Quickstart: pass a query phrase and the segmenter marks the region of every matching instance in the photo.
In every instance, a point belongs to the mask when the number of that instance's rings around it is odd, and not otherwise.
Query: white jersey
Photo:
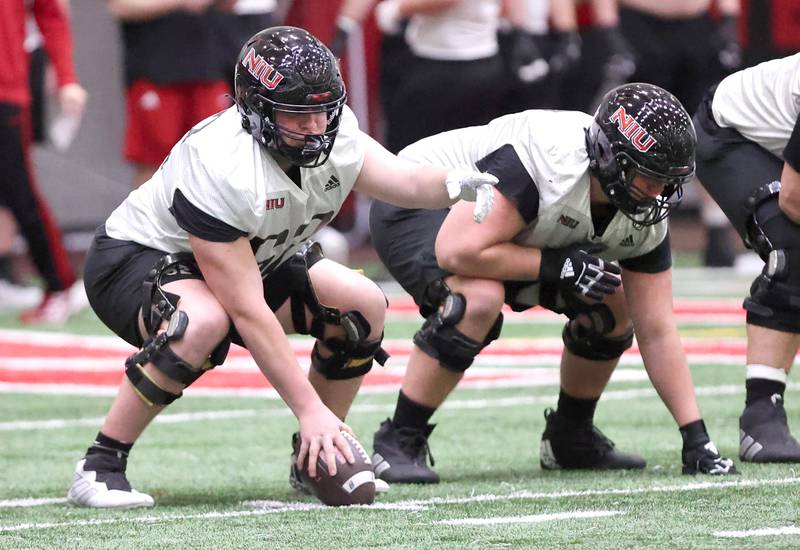
[[[178,192],[203,215],[225,224],[251,241],[256,259],[265,275],[296,251],[301,244],[336,215],[350,192],[362,167],[365,153],[362,133],[351,110],[345,106],[339,131],[328,161],[316,168],[300,168],[302,186],[296,185],[278,165],[270,153],[242,128],[240,116],[234,106],[200,122],[175,145],[166,160],[150,180],[131,193],[106,221],[106,232],[112,238],[131,241],[166,252],[190,251],[189,233],[179,225],[173,212],[173,202]]]
[[[424,58],[450,61],[461,60],[467,61],[487,58],[496,55],[499,50],[497,35],[501,11],[500,0],[464,0],[434,14],[416,14],[411,17],[405,33],[406,41],[413,54]]]
[[[734,128],[746,138],[760,145],[780,158],[796,123],[800,109],[800,53],[791,56],[762,63],[735,73],[722,80],[718,86],[713,98],[712,109],[715,120],[720,126]]]
[[[485,126],[472,127],[446,132],[421,140],[400,152],[400,156],[421,163],[441,165],[451,168],[485,169],[500,178],[497,190],[514,201],[527,225],[512,239],[517,244],[537,248],[561,248],[572,244],[587,243],[603,244],[607,248],[597,255],[607,260],[621,260],[642,256],[655,249],[665,238],[667,231],[666,221],[640,228],[621,212],[617,212],[601,234],[596,233],[591,214],[589,162],[583,131],[592,124],[593,117],[583,112],[530,110],[497,118]],[[526,297],[517,297],[530,305],[538,304],[538,283],[527,286]],[[521,197],[539,201],[537,206],[518,204]],[[519,185],[534,186],[534,190],[519,190]],[[483,162],[493,156],[497,161]]]

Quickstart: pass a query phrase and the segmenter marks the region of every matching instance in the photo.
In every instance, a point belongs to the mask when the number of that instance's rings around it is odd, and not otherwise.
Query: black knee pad
[[[767,262],[762,272],[751,285],[749,297],[744,300],[743,306],[747,311],[747,322],[756,325],[784,332],[800,333],[800,249],[789,249],[771,250],[767,256]]]
[[[383,333],[380,338],[373,340],[363,340],[356,344],[343,348],[328,340],[324,341],[325,345],[335,353],[324,359],[319,352],[319,340],[315,345],[312,351],[311,360],[311,366],[329,380],[342,380],[356,378],[367,374],[371,369],[376,359],[382,365],[388,357],[380,356]]]
[[[619,358],[624,352],[632,346],[634,332],[632,328],[622,336],[610,337],[603,333],[594,330],[594,323],[589,327],[583,326],[575,320],[570,320],[566,324],[562,333],[562,338],[566,348],[576,356],[591,360],[603,361]]]
[[[463,295],[459,293],[449,293],[445,299],[441,310],[437,310],[428,316],[422,327],[414,336],[414,343],[424,352],[431,357],[437,359],[443,367],[456,372],[463,372],[470,367],[481,350],[494,340],[498,338],[502,328],[503,316],[499,315],[483,342],[479,342],[465,335],[454,326],[463,319],[466,308],[466,301]]]

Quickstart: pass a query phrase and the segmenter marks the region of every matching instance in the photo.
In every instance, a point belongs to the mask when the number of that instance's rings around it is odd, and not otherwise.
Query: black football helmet
[[[325,45],[304,29],[286,26],[267,28],[251,37],[244,45],[238,57],[235,69],[235,101],[242,118],[242,125],[258,141],[272,152],[283,157],[295,166],[312,167],[324,164],[330,154],[337,134],[346,97],[345,88],[336,59]],[[323,134],[306,134],[293,132],[276,124],[277,112],[296,113],[314,113],[323,112],[327,114],[327,127]],[[288,145],[284,138],[305,142],[302,147]]]
[[[672,208],[678,205],[683,195],[682,186],[692,180],[695,170],[696,135],[691,118],[676,97],[658,86],[644,83],[631,83],[615,88],[605,95],[595,114],[593,123],[586,131],[586,142],[590,163],[590,173],[597,178],[612,204],[641,227],[655,224],[666,218]],[[665,182],[664,191],[656,198],[642,196],[631,189],[633,178],[637,173]]]

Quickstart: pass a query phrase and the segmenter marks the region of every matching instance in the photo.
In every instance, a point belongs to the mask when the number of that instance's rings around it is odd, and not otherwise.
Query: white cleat
[[[72,484],[68,492],[67,498],[69,502],[77,506],[95,508],[118,508],[123,509],[127,508],[150,507],[154,506],[154,499],[149,495],[130,488],[130,491],[115,489],[108,489],[106,482],[96,481],[97,472],[84,470],[85,458],[77,463]],[[118,473],[120,475],[124,478],[124,474]]]
[[[385,481],[381,479],[376,477],[374,481],[375,485],[375,490],[377,494],[382,494],[390,492],[390,485]]]
[[[37,287],[16,285],[6,280],[0,279],[0,311],[22,310],[36,307],[42,301],[43,293],[41,289]]]

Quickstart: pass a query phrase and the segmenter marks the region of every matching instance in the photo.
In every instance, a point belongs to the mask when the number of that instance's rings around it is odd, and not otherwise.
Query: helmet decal
[[[242,65],[269,90],[274,90],[284,77],[260,55],[258,55],[252,46],[242,60]]]
[[[634,146],[639,152],[647,152],[651,147],[657,143],[656,139],[645,130],[633,116],[627,114],[624,106],[620,106],[610,117],[610,122],[616,122],[620,131]],[[645,135],[647,140],[642,141]]]

